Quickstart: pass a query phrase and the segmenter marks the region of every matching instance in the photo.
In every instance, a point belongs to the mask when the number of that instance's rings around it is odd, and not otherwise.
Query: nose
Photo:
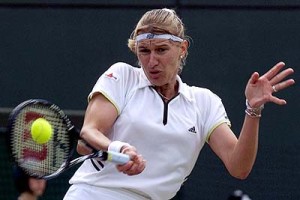
[[[149,56],[150,56],[149,59],[149,61],[148,66],[152,68],[156,66],[157,64],[158,66],[158,60],[156,54],[155,56],[155,52],[151,52]]]

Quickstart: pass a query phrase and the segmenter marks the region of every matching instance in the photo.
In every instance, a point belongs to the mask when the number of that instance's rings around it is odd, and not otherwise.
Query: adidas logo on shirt
[[[188,130],[189,132],[196,133],[196,130],[194,125],[193,127]]]

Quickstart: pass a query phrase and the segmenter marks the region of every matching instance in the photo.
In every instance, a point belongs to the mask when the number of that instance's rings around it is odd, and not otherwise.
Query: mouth
[[[152,79],[158,79],[160,77],[161,71],[155,70],[151,71],[149,71],[149,74]]]

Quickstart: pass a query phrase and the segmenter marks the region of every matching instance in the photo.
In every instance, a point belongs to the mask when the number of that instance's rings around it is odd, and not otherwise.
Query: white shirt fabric
[[[119,189],[147,199],[162,200],[166,200],[174,197],[187,176],[191,173],[201,150],[213,130],[219,125],[223,123],[230,125],[226,112],[220,98],[209,90],[202,88],[190,86],[182,82],[181,78],[177,75],[177,80],[179,83],[179,94],[166,104],[154,89],[141,68],[137,68],[127,64],[119,62],[111,66],[98,80],[89,96],[89,100],[96,93],[101,93],[111,101],[118,111],[119,115],[111,131],[108,136],[111,140],[116,140],[128,143],[136,147],[137,151],[141,154],[147,162],[145,170],[139,175],[131,176],[118,172],[114,164],[106,162],[101,170],[97,171],[90,160],[85,161],[70,180],[70,184],[85,184],[95,186],[101,188],[110,188],[115,191]],[[128,194],[128,199],[132,199]]]

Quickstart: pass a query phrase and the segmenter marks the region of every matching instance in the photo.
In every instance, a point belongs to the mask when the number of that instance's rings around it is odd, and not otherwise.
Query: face
[[[43,194],[46,187],[46,180],[43,179],[29,178],[29,186],[33,193],[37,196],[41,196]]]
[[[137,45],[137,56],[147,77],[152,84],[156,86],[161,86],[169,84],[170,85],[176,85],[176,77],[181,61],[180,56],[183,55],[186,49],[185,45],[185,41],[180,43],[181,42],[175,42],[164,39],[147,39],[140,41]]]

